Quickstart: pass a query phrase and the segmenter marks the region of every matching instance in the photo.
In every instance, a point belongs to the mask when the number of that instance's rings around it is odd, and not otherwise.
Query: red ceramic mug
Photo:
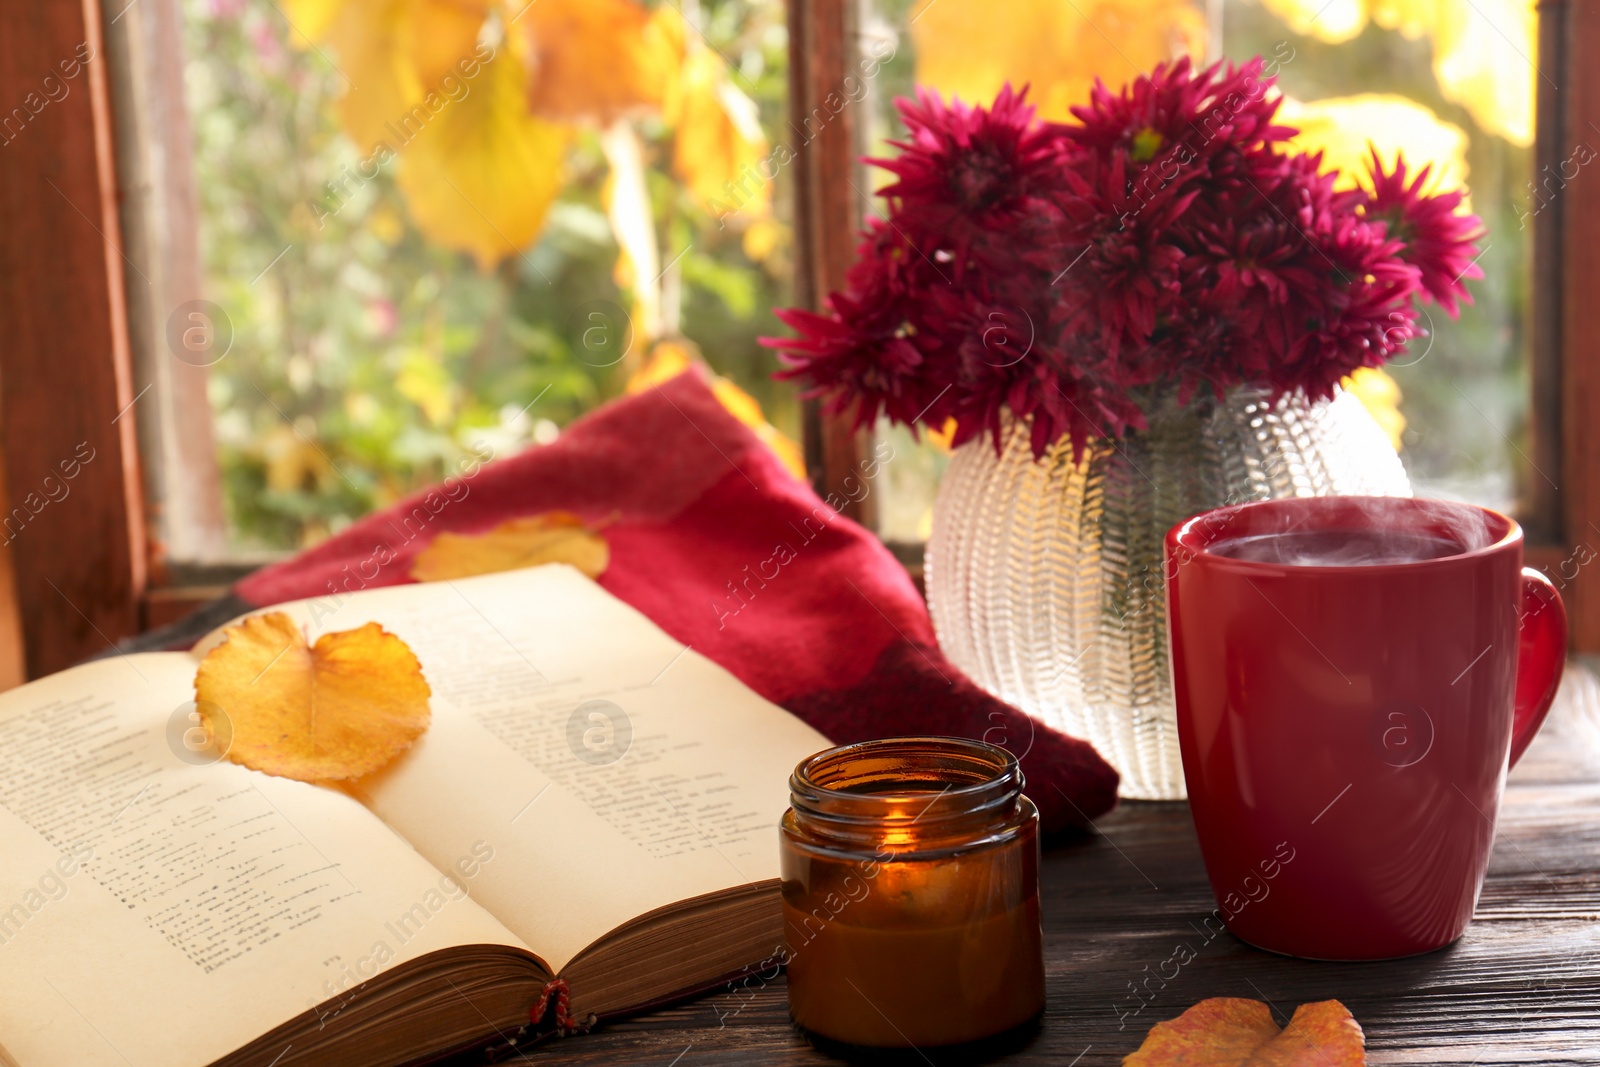
[[[1431,500],[1331,497],[1254,502],[1205,513],[1175,526],[1165,538],[1170,648],[1181,750],[1192,811],[1220,922],[1248,944],[1289,955],[1334,960],[1394,958],[1438,949],[1460,937],[1470,920],[1485,873],[1505,777],[1540,727],[1559,683],[1566,651],[1566,616],[1556,589],[1540,573],[1522,566],[1523,534],[1515,521],[1485,508]],[[1356,563],[1340,554],[1359,547],[1377,550],[1380,562]]]

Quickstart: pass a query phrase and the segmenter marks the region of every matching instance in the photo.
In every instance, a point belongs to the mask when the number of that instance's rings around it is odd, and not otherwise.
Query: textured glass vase
[[[1122,775],[1120,793],[1134,799],[1183,799],[1185,795],[1168,664],[1162,548],[1165,533],[1175,522],[1213,507],[1257,499],[1338,494],[1411,495],[1407,476],[1386,436],[1355,395],[1340,392],[1330,401],[1310,403],[1296,394],[1271,402],[1260,392],[1236,391],[1222,401],[1164,402],[1148,415],[1149,428],[1114,441],[1096,440],[1076,464],[1070,441],[1061,440],[1036,462],[1023,421],[1008,426],[999,456],[987,436],[958,448],[939,486],[925,568],[930,609],[943,652],[981,686],[1051,726],[1090,741]]]

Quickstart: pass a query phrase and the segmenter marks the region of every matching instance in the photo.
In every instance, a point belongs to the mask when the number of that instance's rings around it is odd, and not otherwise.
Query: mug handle
[[[1543,723],[1555,697],[1564,668],[1567,648],[1567,617],[1563,603],[1555,586],[1544,574],[1534,568],[1524,567],[1522,571],[1519,644],[1512,734],[1508,766],[1515,766]]]

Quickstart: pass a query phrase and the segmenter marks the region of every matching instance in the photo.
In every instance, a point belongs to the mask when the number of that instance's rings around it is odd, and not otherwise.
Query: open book
[[[776,831],[793,765],[828,741],[572,569],[554,565],[476,578],[381,589],[281,606],[316,635],[377,621],[411,645],[433,690],[431,728],[405,755],[349,792],[263,775],[192,748],[192,683],[198,656],[222,638],[213,633],[192,653],[137,654],[90,663],[0,695],[0,1062],[13,1067],[77,1067],[82,1064],[377,1065],[418,1062],[515,1034],[545,993],[571,994],[566,1014],[583,1023],[710,987],[782,946]]]

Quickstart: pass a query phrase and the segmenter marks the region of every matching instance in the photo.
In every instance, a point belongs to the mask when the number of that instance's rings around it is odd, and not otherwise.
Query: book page
[[[488,833],[463,843],[461,856],[471,861],[447,879],[354,799],[338,791],[261,774],[182,746],[196,663],[181,652],[102,659],[0,695],[0,1044],[19,1067],[76,1067],[81,1064],[204,1065],[319,1004],[334,1013],[365,979],[439,948],[478,943],[522,946],[522,942],[470,900],[464,889],[498,862],[497,841]]]
[[[788,805],[788,777],[798,761],[830,744],[820,733],[753,692],[718,665],[672,639],[647,618],[571,568],[560,564],[472,578],[372,590],[281,607],[305,622],[313,636],[376,621],[405,640],[418,656],[434,693],[432,726],[413,748],[363,789],[370,808],[437,864],[480,836],[494,839],[498,858],[471,887],[471,894],[558,970],[585,946],[624,922],[657,907],[729,887],[778,877],[778,821]]]

